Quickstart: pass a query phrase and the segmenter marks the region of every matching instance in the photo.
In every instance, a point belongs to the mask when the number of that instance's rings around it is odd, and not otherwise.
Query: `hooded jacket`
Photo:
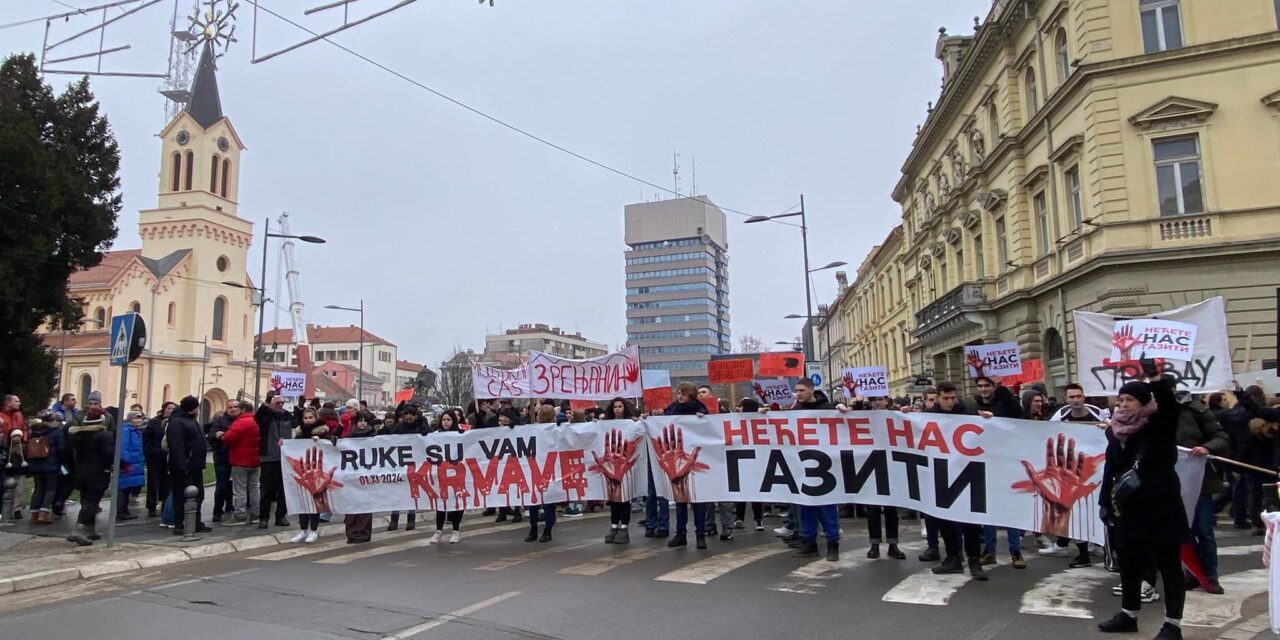
[[[121,461],[119,483],[119,487],[123,489],[130,489],[142,487],[145,482],[145,476],[144,467],[145,461],[142,430],[130,424],[126,423],[123,429],[119,430],[119,436],[121,440]]]
[[[82,490],[92,488],[103,492],[109,486],[112,461],[114,454],[114,438],[112,432],[107,430],[104,417],[85,421],[68,429],[69,441],[71,475],[74,486]]]
[[[45,438],[49,453],[45,458],[27,458],[28,466],[27,471],[32,474],[58,472],[61,465],[61,459],[68,454],[66,450],[67,444],[66,436],[61,423],[54,421],[47,421],[35,420],[29,424],[30,439]]]
[[[168,421],[167,434],[169,470],[171,474],[192,473],[203,470],[206,465],[207,448],[203,430],[192,417],[179,409],[173,412]]]
[[[167,453],[164,449],[163,443],[167,426],[167,419],[161,414],[156,414],[147,424],[143,431],[143,448],[146,459],[153,464],[159,463],[167,464]]]
[[[260,446],[261,442],[258,431],[259,428],[254,415],[246,413],[235,418],[221,440],[228,450],[228,459],[230,464],[235,467],[258,467],[261,461],[260,456]]]
[[[830,410],[835,408],[823,391],[814,389],[814,400],[806,403],[797,402],[792,406],[791,410]]]
[[[998,384],[990,401],[984,401],[980,395],[973,397],[977,410],[991,412],[994,417],[1019,419],[1024,417],[1023,410],[1017,398],[1010,389]]]
[[[1203,447],[1216,456],[1224,456],[1229,453],[1231,446],[1229,434],[1222,428],[1213,413],[1209,412],[1205,406],[1195,399],[1179,405],[1176,437],[1178,446],[1188,448]],[[1218,493],[1225,487],[1220,471],[1216,465],[1210,464],[1206,466],[1200,493],[1202,497]]]
[[[9,443],[10,434],[15,431],[20,431],[24,439],[28,436],[28,426],[25,418],[20,409],[16,409],[11,411],[0,410],[0,445],[7,447]]]

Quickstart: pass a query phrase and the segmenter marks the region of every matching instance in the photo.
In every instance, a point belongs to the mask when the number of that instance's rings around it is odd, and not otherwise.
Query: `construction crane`
[[[287,212],[283,212],[278,219],[278,227],[284,238],[281,249],[286,282],[290,299],[289,310],[292,326],[297,369],[306,375],[304,389],[304,397],[314,397],[314,381],[312,375],[312,362],[304,313],[304,306],[299,279],[299,273],[294,254],[294,242]]]

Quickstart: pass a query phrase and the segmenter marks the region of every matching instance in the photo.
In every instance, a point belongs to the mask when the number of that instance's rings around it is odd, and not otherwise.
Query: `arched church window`
[[[211,338],[215,341],[225,341],[226,300],[224,297],[219,296],[215,299],[213,307],[213,316]]]
[[[180,190],[180,180],[182,173],[182,157],[181,152],[175,151],[172,155],[172,191],[176,191]]]
[[[185,190],[192,190],[193,168],[193,151],[185,151],[185,164],[184,187]]]
[[[222,174],[221,191],[220,195],[224,198],[228,198],[228,186],[231,167],[229,159],[222,159]]]
[[[211,160],[210,183],[209,191],[214,194],[218,194],[218,179],[220,167],[220,159],[218,154],[214,154]]]

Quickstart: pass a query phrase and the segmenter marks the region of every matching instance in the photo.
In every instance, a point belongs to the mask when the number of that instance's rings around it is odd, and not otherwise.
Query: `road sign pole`
[[[120,388],[118,406],[118,418],[115,426],[114,451],[109,493],[111,504],[107,526],[107,545],[110,549],[114,545],[116,522],[121,497],[119,493],[119,482],[122,448],[124,424],[126,412],[128,365],[127,363],[120,367]]]

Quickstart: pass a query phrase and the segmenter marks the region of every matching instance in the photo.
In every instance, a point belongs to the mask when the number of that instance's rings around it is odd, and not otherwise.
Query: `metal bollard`
[[[198,488],[192,485],[188,485],[184,490],[185,501],[184,503],[183,526],[184,528],[182,540],[188,542],[199,540],[200,538],[196,533],[198,512],[200,507],[197,498],[199,492]]]
[[[0,496],[0,526],[12,526],[14,523],[14,508],[15,506],[17,479],[13,477],[6,477],[3,484],[3,492]]]

